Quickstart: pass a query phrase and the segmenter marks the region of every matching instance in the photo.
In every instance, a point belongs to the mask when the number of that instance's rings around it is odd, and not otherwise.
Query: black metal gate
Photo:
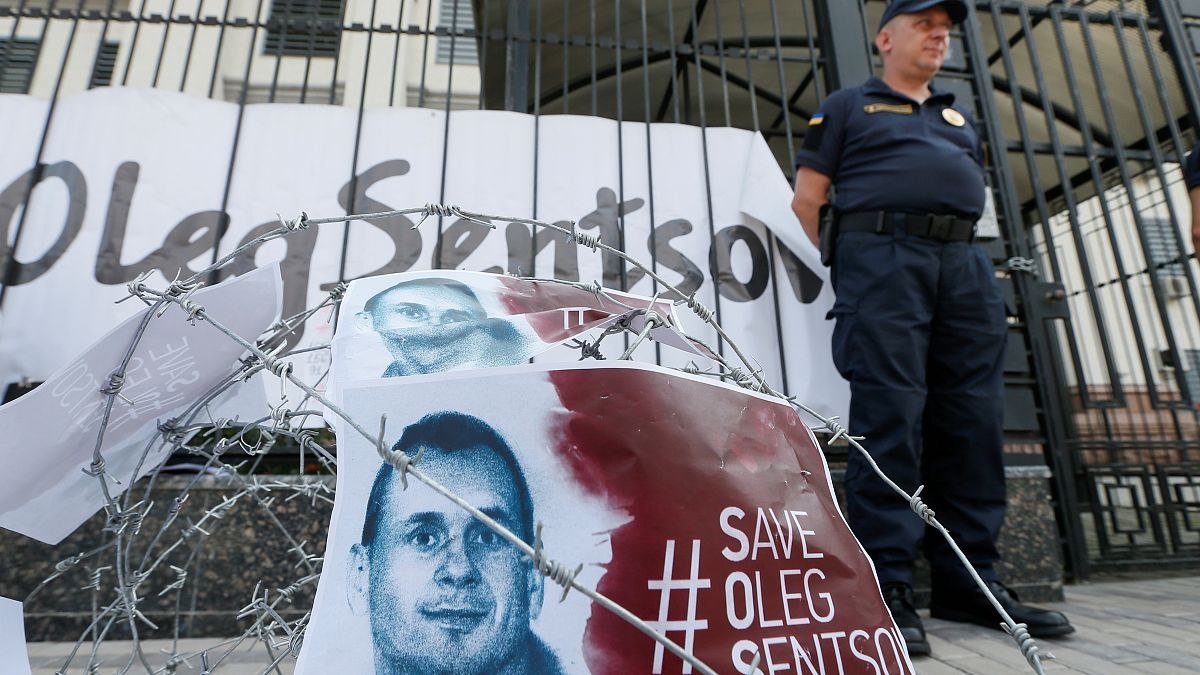
[[[1179,165],[1195,137],[1196,88],[1191,46],[1175,0],[1156,2],[1031,3],[1002,1],[976,3],[977,20],[964,34],[990,142],[995,183],[1008,249],[1008,276],[1021,306],[1020,321],[1028,338],[1042,412],[1046,456],[1054,471],[1059,523],[1073,572],[1170,563],[1193,564],[1200,559],[1200,444],[1196,427],[1200,393],[1200,353],[1195,256],[1189,243],[1190,209]]]
[[[1195,138],[1200,101],[1193,43],[1200,3],[1193,0],[976,0],[973,19],[954,36],[954,52],[938,82],[976,110],[990,151],[988,173],[1001,238],[990,244],[1012,307],[1007,399],[1010,464],[1049,464],[1053,471],[1057,514],[1070,569],[1079,577],[1095,567],[1200,562],[1200,333],[1196,262],[1187,235],[1190,214],[1178,164]],[[238,103],[278,102],[344,105],[509,109],[535,114],[586,114],[633,121],[740,127],[762,132],[788,176],[808,119],[830,89],[861,83],[874,69],[870,43],[885,3],[880,0],[0,0],[0,93],[27,93],[51,101],[44,129],[52,127],[55,101],[86,88],[114,85],[163,88]],[[0,296],[13,277],[23,215],[9,226]],[[27,201],[43,167],[40,148],[21,201]]]
[[[1056,513],[1070,574],[1083,578],[1092,570],[1195,564],[1200,558],[1200,354],[1195,255],[1190,246],[1190,210],[1179,164],[1196,138],[1197,88],[1193,34],[1200,35],[1200,3],[1159,0],[1040,1],[976,0],[972,18],[952,37],[953,48],[937,83],[975,111],[989,154],[988,176],[1000,236],[988,244],[1010,307],[1010,340],[1006,368],[1006,464],[1048,464],[1052,469]],[[879,65],[869,46],[886,3],[862,0],[856,3],[820,2],[830,89],[862,83]]]

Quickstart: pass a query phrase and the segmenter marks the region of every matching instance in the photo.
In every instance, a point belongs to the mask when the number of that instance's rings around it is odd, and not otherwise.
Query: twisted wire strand
[[[703,321],[707,323],[715,320],[715,312],[706,306],[697,299],[695,293],[691,293],[675,303],[684,305]]]
[[[1001,627],[1012,639],[1016,644],[1029,665],[1037,672],[1042,672],[1041,658],[1053,660],[1054,656],[1048,653],[1042,655],[1036,642],[1029,632],[1026,623],[1017,623],[1010,625],[1006,623],[1000,623]]]
[[[103,394],[113,396],[120,394],[124,386],[126,379],[124,372],[115,372],[109,375],[108,383],[98,391]]]
[[[296,218],[289,220],[285,220],[281,215],[277,213],[277,218],[283,228],[290,232],[308,229],[311,223],[306,212],[302,212]]]
[[[753,367],[736,342],[732,340],[715,319],[715,313],[698,301],[694,294],[685,294],[644,265],[624,252],[607,245],[597,239],[594,250],[602,249],[641,269],[664,288],[675,293],[689,309],[708,325],[712,326],[719,336],[729,344],[734,353],[746,368],[750,369],[750,377],[757,382],[759,391],[787,401],[797,408],[822,421],[835,438],[845,437],[855,449],[865,457],[875,473],[895,492],[907,501],[918,516],[936,528],[949,543],[961,561],[974,578],[978,587],[983,591],[1008,625],[1015,625],[974,569],[948,532],[918,496],[910,495],[887,477],[860,443],[858,438],[852,436],[839,424],[830,424],[831,420],[770,387],[761,373]],[[573,222],[568,229],[553,223],[521,218],[472,214],[492,220],[526,224],[558,231],[578,240],[578,233]],[[1031,664],[1036,672],[1041,673],[1041,667],[1034,654]],[[738,374],[718,356],[719,361],[734,374]],[[345,420],[345,414],[338,413]]]
[[[571,231],[571,239],[580,245],[596,252],[601,244],[600,239],[598,235],[593,235],[579,231]]]
[[[973,569],[933,512],[920,498],[921,487],[910,496],[888,479],[858,442],[862,438],[852,436],[833,418],[825,418],[773,389],[767,383],[760,369],[754,367],[737,345],[716,321],[714,312],[699,301],[694,294],[686,295],[627,254],[602,242],[599,236],[578,232],[574,222],[569,222],[569,229],[557,224],[526,219],[484,215],[465,211],[457,207],[431,203],[419,208],[313,220],[304,213],[292,220],[280,219],[280,227],[244,244],[188,279],[173,281],[164,292],[155,291],[147,286],[148,272],[127,284],[129,295],[118,302],[134,296],[149,306],[176,304],[184,311],[189,322],[207,321],[252,353],[237,378],[230,379],[230,385],[258,370],[269,369],[283,380],[297,385],[310,397],[323,403],[330,412],[345,420],[351,428],[375,444],[381,456],[401,472],[402,485],[406,487],[409,474],[461,507],[521,550],[540,573],[564,587],[564,596],[571,589],[576,589],[662,644],[671,652],[706,674],[713,672],[693,656],[606,597],[583,585],[576,579],[581,567],[574,570],[549,558],[543,549],[539,530],[532,547],[419,470],[416,465],[421,453],[411,458],[400,452],[392,453],[383,443],[385,427],[382,418],[379,437],[373,436],[342,411],[294,375],[288,362],[280,362],[274,353],[266,352],[247,342],[210,317],[201,306],[188,298],[200,279],[215,272],[253,247],[313,225],[421,214],[419,225],[430,217],[459,217],[493,228],[493,221],[521,223],[558,231],[591,250],[610,253],[643,270],[663,287],[680,298],[674,304],[685,305],[705,323],[713,327],[720,339],[728,342],[742,365],[733,367],[718,355],[717,360],[723,371],[720,375],[742,386],[787,400],[792,406],[822,421],[833,436],[829,442],[844,438],[863,455],[890,487],[904,497],[918,516],[941,532],[969,571]],[[133,634],[135,655],[131,656],[129,666],[140,654],[135,623],[148,622],[137,608],[136,589],[170,552],[191,538],[209,536],[204,523],[222,519],[240,496],[249,496],[261,505],[270,504],[254,491],[244,491],[209,510],[199,521],[190,525],[162,555],[135,571],[127,569],[127,563],[117,565],[119,597],[101,610],[87,631],[98,631],[92,655],[117,616],[124,614]],[[1037,646],[1025,627],[1012,621],[976,574],[976,580],[1005,620],[1005,626],[1035,672],[1042,673]],[[114,397],[110,395],[94,453],[93,468],[97,466],[107,503],[114,504],[103,477],[103,460],[99,452]],[[146,512],[116,509],[123,524],[118,537],[132,536],[140,526]],[[169,520],[177,519],[187,495],[186,491],[168,505]],[[225,642],[233,645],[217,662],[217,666],[244,640],[254,636],[253,626],[240,637]],[[117,373],[122,374],[145,328],[144,322]],[[321,560],[304,552],[303,545],[291,540],[302,563]],[[55,573],[35,590],[78,563],[67,564],[71,557],[57,564]],[[325,302],[338,302],[345,296],[344,284],[339,284]],[[223,439],[219,439],[209,455],[208,463],[219,462]],[[312,437],[300,437],[301,446],[315,450],[320,447]],[[271,606],[291,599],[295,592],[281,592]],[[292,331],[313,313],[301,313],[288,330]],[[206,650],[198,652],[205,671],[211,670]],[[601,297],[607,297],[598,283],[587,288]],[[304,633],[299,624],[307,619],[303,618],[291,634],[294,640]],[[119,543],[116,549],[118,562],[126,557]],[[173,442],[181,440],[161,429],[166,440]],[[702,374],[697,366],[684,371]],[[107,550],[109,546],[101,546],[93,554]],[[156,540],[165,530],[165,524],[155,536]],[[282,533],[290,538],[290,534],[279,524]],[[692,342],[703,346],[701,341],[688,337]],[[262,625],[261,612],[255,626]],[[755,664],[762,654],[755,652]]]

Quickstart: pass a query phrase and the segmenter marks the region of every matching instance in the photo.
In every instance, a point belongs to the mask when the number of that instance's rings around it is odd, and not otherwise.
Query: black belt
[[[899,225],[908,235],[921,237],[943,242],[968,242],[973,240],[975,235],[975,221],[952,215],[917,214],[879,211],[881,212],[857,212],[838,215],[838,227],[841,232],[872,232],[884,234],[893,232]]]

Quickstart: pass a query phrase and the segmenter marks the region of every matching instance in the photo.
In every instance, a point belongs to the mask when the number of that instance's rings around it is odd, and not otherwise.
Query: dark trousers
[[[981,247],[966,243],[940,243],[897,232],[890,233],[848,232],[839,237],[833,271],[837,300],[829,316],[836,319],[832,345],[835,364],[852,388],[848,430],[866,438],[862,443],[886,474],[909,493],[924,483],[923,497],[985,580],[996,580],[993,565],[999,558],[995,542],[1006,512],[1005,483],[1002,460],[1003,358],[1006,334],[1005,311],[991,264]],[[917,517],[908,504],[881,481],[857,451],[851,450],[845,481],[848,523],[874,562],[881,583],[912,583],[912,564],[921,541],[939,591],[973,588],[973,582],[941,535]]]

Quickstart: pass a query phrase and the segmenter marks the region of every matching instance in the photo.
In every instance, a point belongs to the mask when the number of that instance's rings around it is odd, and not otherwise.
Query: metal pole
[[[1195,49],[1183,24],[1183,14],[1178,0],[1150,0],[1147,4],[1151,13],[1159,17],[1161,25],[1163,46],[1171,57],[1183,88],[1183,93],[1187,103],[1189,122],[1194,130],[1200,130],[1200,75],[1197,70]]]
[[[826,67],[827,83],[830,91],[849,86],[857,86],[872,76],[871,49],[870,42],[864,39],[864,16],[861,2],[842,0],[814,0],[814,8],[817,15],[822,54]]]
[[[1063,381],[1053,333],[1038,315],[1035,301],[1036,281],[1027,274],[1015,273],[1013,282],[1022,301],[1022,314],[1027,326],[1038,392],[1042,405],[1047,448],[1047,460],[1053,472],[1052,484],[1057,495],[1056,516],[1069,567],[1076,579],[1085,579],[1088,571],[1087,547],[1078,513],[1068,512],[1062,505],[1076,504],[1073,461],[1067,450],[1065,425],[1069,423],[1069,414],[1056,388],[1056,383]],[[1032,249],[1022,223],[1020,206],[1003,130],[983,48],[983,41],[975,9],[971,6],[969,18],[962,26],[964,41],[982,113],[982,125],[991,146],[990,159],[995,169],[999,200],[997,206],[1004,216],[1002,222],[1006,227],[1003,233],[1012,253],[1028,257]]]
[[[508,22],[507,31],[508,43],[506,52],[507,72],[505,92],[505,109],[509,111],[528,112],[529,26],[529,0],[510,0],[508,7]]]

